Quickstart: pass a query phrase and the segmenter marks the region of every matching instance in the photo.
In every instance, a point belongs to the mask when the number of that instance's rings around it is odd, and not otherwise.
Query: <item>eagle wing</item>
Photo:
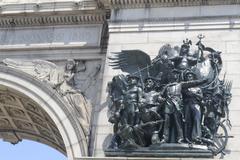
[[[114,69],[120,69],[124,72],[128,72],[126,73],[137,75],[141,73],[141,76],[143,76],[147,75],[147,67],[151,65],[151,61],[150,56],[146,53],[140,50],[122,50],[121,52],[117,52],[113,53],[112,54],[108,59],[110,60],[110,66]]]

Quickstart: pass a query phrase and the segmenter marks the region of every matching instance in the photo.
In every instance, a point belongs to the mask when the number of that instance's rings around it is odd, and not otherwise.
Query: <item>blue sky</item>
[[[67,160],[66,156],[61,153],[58,151],[44,144],[28,140],[24,140],[15,145],[13,145],[7,142],[0,140],[0,160]]]

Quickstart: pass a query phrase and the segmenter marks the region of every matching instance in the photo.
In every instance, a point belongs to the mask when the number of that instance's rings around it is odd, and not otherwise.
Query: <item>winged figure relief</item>
[[[78,64],[72,59],[67,60],[64,71],[62,71],[53,63],[48,61],[36,59],[34,60],[12,59],[4,59],[3,62],[5,64],[9,67],[13,68],[17,70],[20,70],[29,74],[51,86],[54,89],[66,100],[73,111],[74,115],[76,115],[85,135],[84,141],[85,140],[87,144],[88,138],[90,131],[89,129],[91,116],[91,108],[92,110],[91,104],[87,100],[80,90],[75,90],[74,79],[75,73],[78,72],[85,71],[86,69],[85,65],[81,64],[81,68],[76,68]]]
[[[53,63],[48,61],[37,59],[33,60],[17,59],[11,59],[7,58],[3,60],[3,63],[9,67],[25,72],[43,81],[54,81],[58,79],[54,78],[57,73],[57,66]]]
[[[74,76],[75,78],[75,73],[83,72],[86,70],[86,66],[80,62],[76,62],[76,61],[71,59],[67,60],[67,61],[64,67],[64,71],[62,71],[60,67],[53,63],[45,60],[37,59],[30,60],[24,59],[10,59],[8,58],[3,60],[3,63],[9,67],[19,70],[29,74],[38,79],[45,82],[55,89],[59,90],[61,93],[65,93],[66,91],[75,90],[75,83]],[[66,80],[66,83],[62,83],[65,82]]]

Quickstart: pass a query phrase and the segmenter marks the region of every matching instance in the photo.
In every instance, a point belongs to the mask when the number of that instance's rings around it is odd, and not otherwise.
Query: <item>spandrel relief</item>
[[[3,63],[9,67],[25,72],[31,75],[37,79],[50,86],[71,106],[71,113],[77,118],[86,138],[87,142],[90,134],[90,124],[92,107],[96,102],[97,93],[96,90],[99,86],[99,73],[101,69],[101,61],[97,60],[77,60],[69,59],[65,61],[61,61],[51,62],[37,59],[33,60],[11,59],[4,59]]]

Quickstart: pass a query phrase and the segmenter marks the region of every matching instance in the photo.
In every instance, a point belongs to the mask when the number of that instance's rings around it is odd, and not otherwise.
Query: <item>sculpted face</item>
[[[152,88],[154,85],[154,81],[151,79],[147,79],[145,83],[145,87],[148,88]]]
[[[138,83],[138,79],[136,77],[130,76],[128,78],[128,82],[130,85],[134,85]]]
[[[131,78],[131,84],[137,84],[137,79],[135,78]]]
[[[170,80],[168,81],[173,82],[174,82],[178,81],[179,77],[179,74],[178,73],[174,71],[174,73],[173,71],[170,75]]]
[[[189,51],[190,50],[186,47],[182,47],[181,50],[181,54],[183,55],[187,55]]]
[[[73,61],[68,61],[66,65],[66,70],[72,70],[75,65]]]
[[[194,75],[192,73],[188,73],[186,76],[186,80],[189,81],[195,80],[194,79]]]

